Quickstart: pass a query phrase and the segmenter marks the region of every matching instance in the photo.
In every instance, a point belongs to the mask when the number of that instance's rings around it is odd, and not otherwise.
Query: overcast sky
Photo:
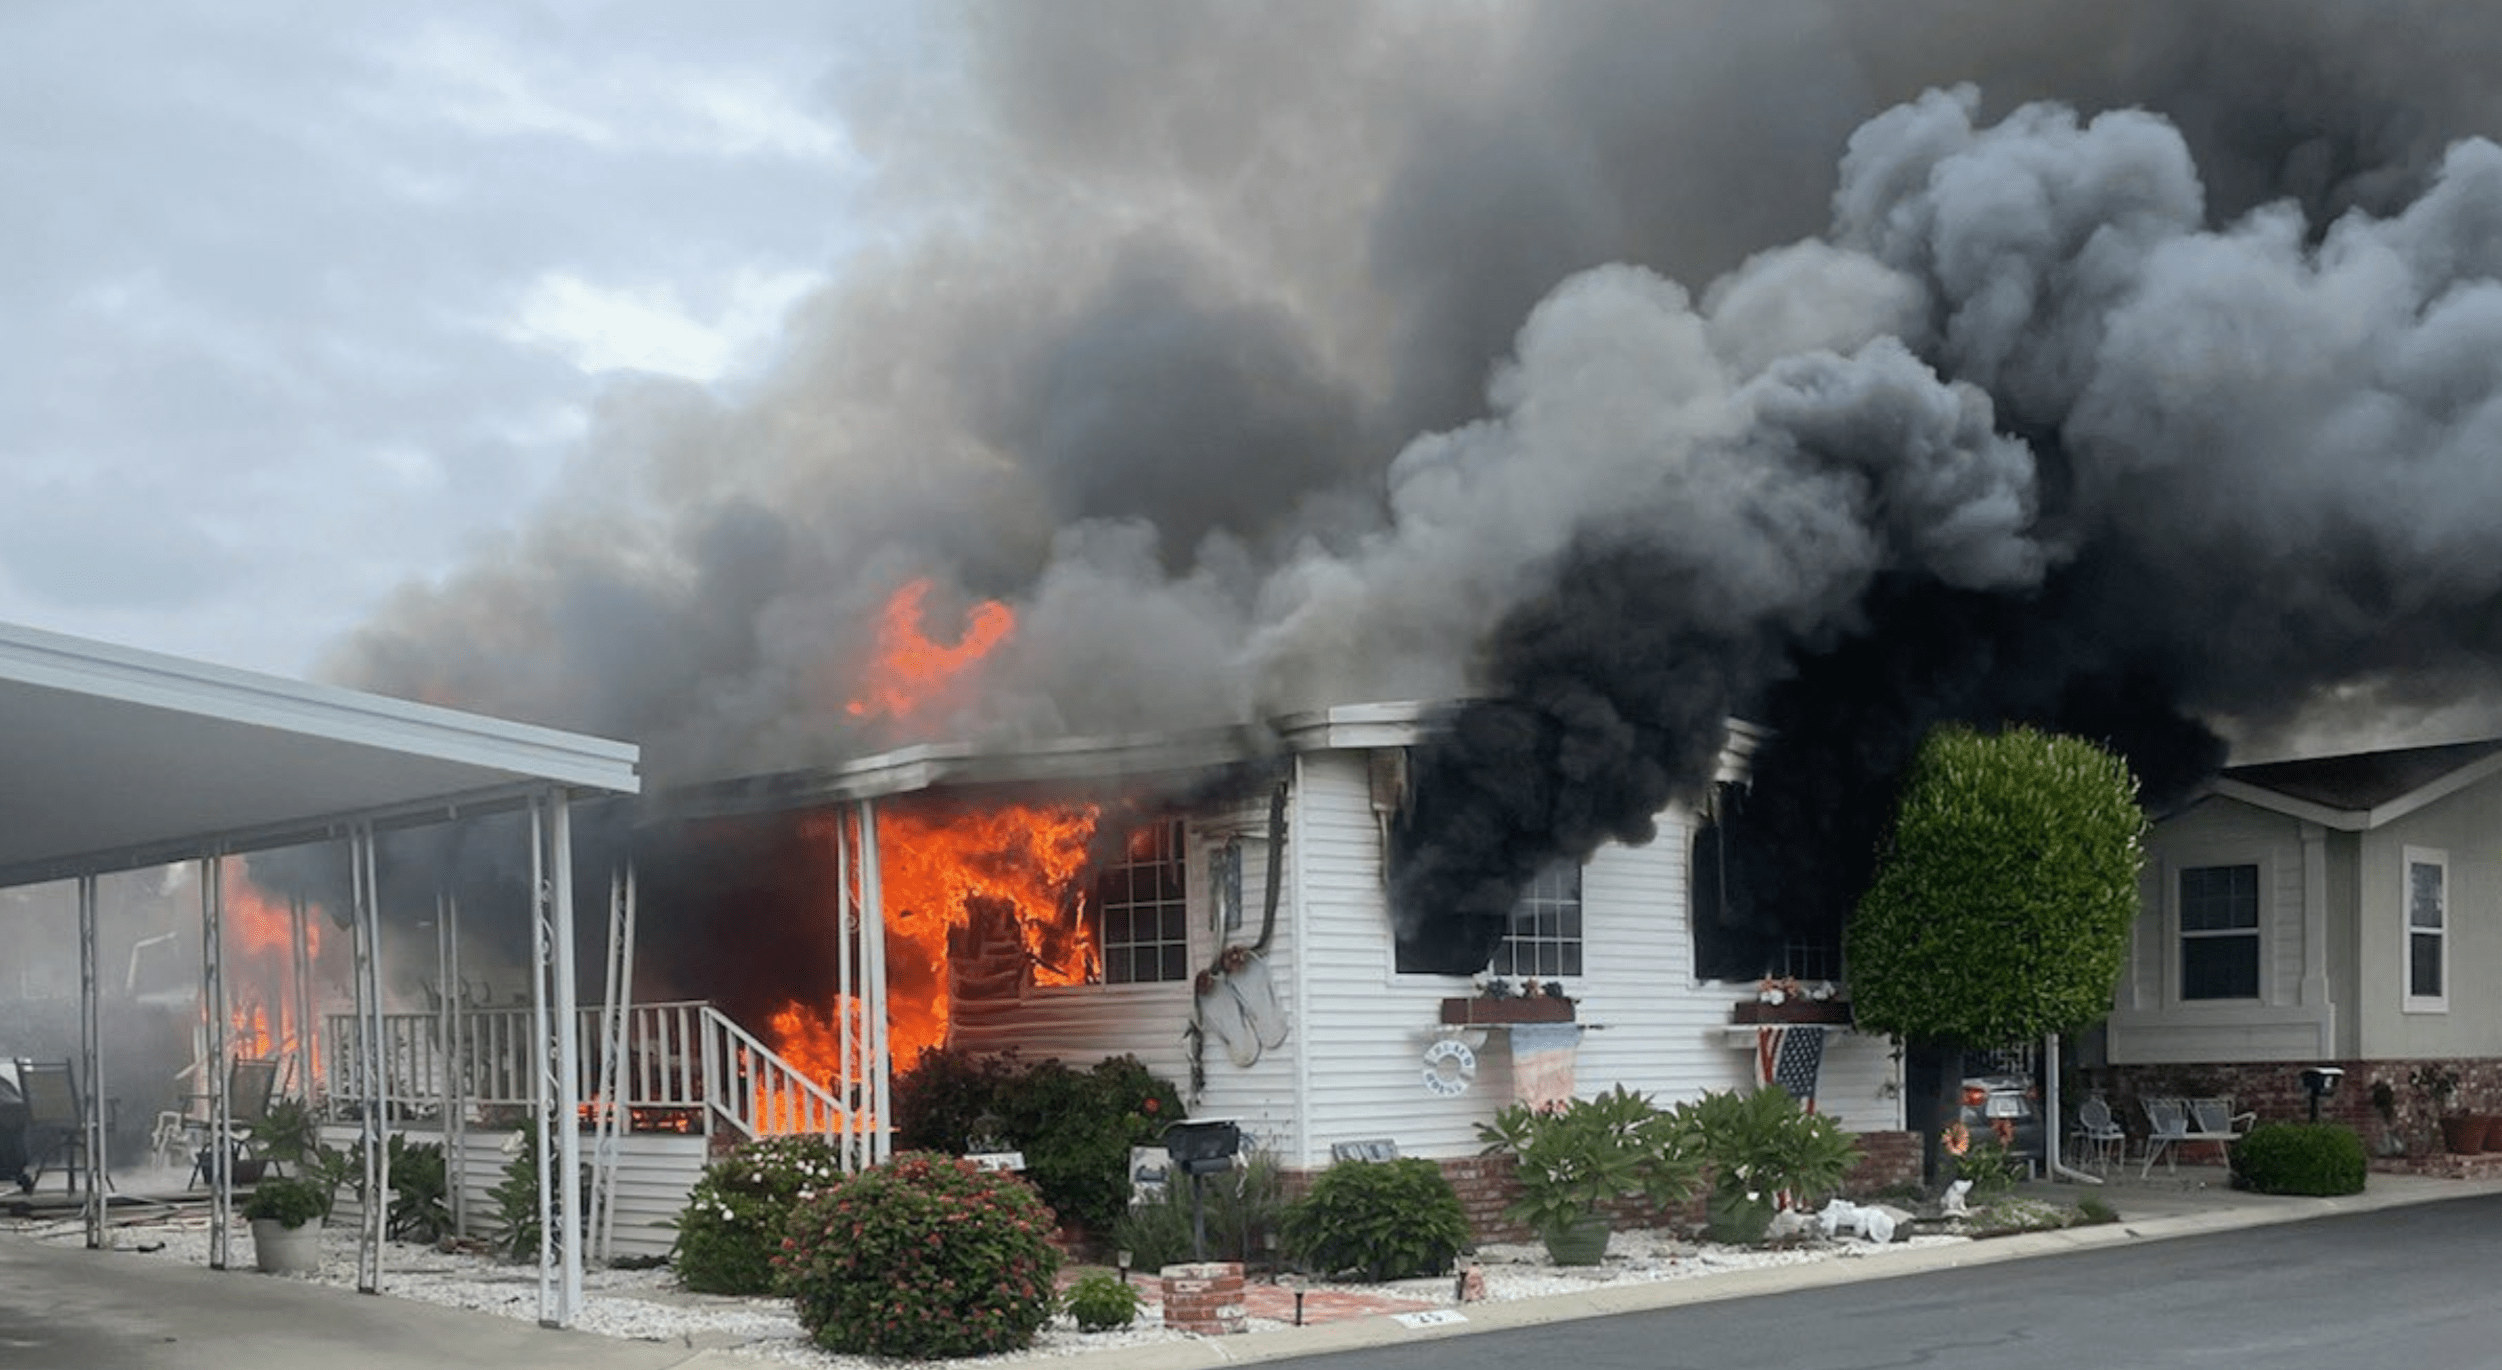
[[[865,232],[859,201],[868,165],[836,111],[840,87],[909,60],[910,33],[881,5],[730,0],[703,5],[535,0],[383,7],[242,0],[212,4],[31,0],[0,7],[0,305],[10,323],[0,381],[0,619],[296,676],[402,583],[441,574],[545,499],[603,378],[634,368],[732,388],[769,353],[783,311]]]

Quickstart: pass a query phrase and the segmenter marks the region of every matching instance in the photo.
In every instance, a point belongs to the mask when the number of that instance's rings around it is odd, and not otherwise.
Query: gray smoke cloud
[[[2501,567],[2479,547],[2497,509],[2502,149],[2489,72],[2502,19],[2427,3],[1410,5],[1330,2],[1243,7],[1126,3],[965,6],[937,34],[951,61],[832,97],[888,169],[896,228],[793,314],[780,365],[741,394],[622,379],[604,399],[564,499],[536,527],[400,602],[340,647],[331,673],[354,684],[643,741],[657,783],[793,768],[934,735],[996,741],[1238,720],[1351,699],[1488,697],[1515,713],[1461,719],[1428,763],[1402,908],[1489,918],[1536,863],[1646,830],[1660,802],[1704,784],[1722,717],[1754,711],[1804,737],[1828,737],[1842,700],[1902,738],[1944,715],[2070,721],[2127,746],[2219,729],[2261,741],[2430,709],[2451,726],[2477,717],[2502,648]],[[983,598],[1012,604],[1020,625],[971,687],[898,725],[845,713],[888,595],[925,575],[937,638]]]

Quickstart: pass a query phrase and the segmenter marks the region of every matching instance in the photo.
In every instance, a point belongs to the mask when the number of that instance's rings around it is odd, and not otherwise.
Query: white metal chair
[[[2152,1163],[2159,1157],[2166,1160],[2167,1170],[2177,1172],[2177,1145],[2187,1138],[2189,1127],[2189,1116],[2185,1102],[2177,1097],[2148,1096],[2141,1101],[2150,1123],[2141,1172],[2141,1179],[2150,1175]]]
[[[2124,1157],[2127,1137],[2125,1130],[2118,1122],[2106,1100],[2098,1095],[2091,1095],[2079,1104],[2075,1134],[2080,1144],[2080,1159],[2089,1158],[2098,1171],[2108,1173],[2115,1157]]]

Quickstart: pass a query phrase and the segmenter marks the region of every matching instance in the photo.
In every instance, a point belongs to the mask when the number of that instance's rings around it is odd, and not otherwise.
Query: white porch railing
[[[804,1132],[836,1139],[867,1130],[875,1122],[706,1002],[633,1005],[628,1011],[622,1058],[617,1064],[620,1099],[599,1100],[594,1091],[607,1074],[601,1008],[582,1008],[575,1017],[576,1050],[583,1074],[586,1117],[608,1107],[622,1108],[629,1130],[713,1133],[723,1128],[741,1138]],[[396,1116],[488,1117],[501,1111],[525,1115],[533,1100],[532,1009],[525,1006],[462,1009],[454,1016],[447,1048],[444,1018],[435,1012],[388,1014],[381,1018],[384,1102]],[[328,1019],[327,1090],[332,1098],[364,1098],[356,1018],[332,1014]]]

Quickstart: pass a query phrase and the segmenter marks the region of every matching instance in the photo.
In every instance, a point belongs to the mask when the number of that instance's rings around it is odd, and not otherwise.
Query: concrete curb
[[[1878,1251],[1805,1264],[1742,1270],[1700,1278],[1625,1285],[1440,1311],[1458,1318],[1415,1325],[1384,1315],[1316,1326],[1144,1346],[1119,1347],[1068,1357],[1092,1370],[1181,1370],[1185,1367],[1242,1365],[1612,1315],[1848,1284],[2059,1254],[2502,1193],[2502,1181],[2421,1180],[2377,1175],[2360,1195],[2323,1198],[2222,1194],[2172,1201],[2184,1211],[2107,1224],[1897,1251]],[[726,1358],[689,1360],[689,1367],[750,1364]]]

